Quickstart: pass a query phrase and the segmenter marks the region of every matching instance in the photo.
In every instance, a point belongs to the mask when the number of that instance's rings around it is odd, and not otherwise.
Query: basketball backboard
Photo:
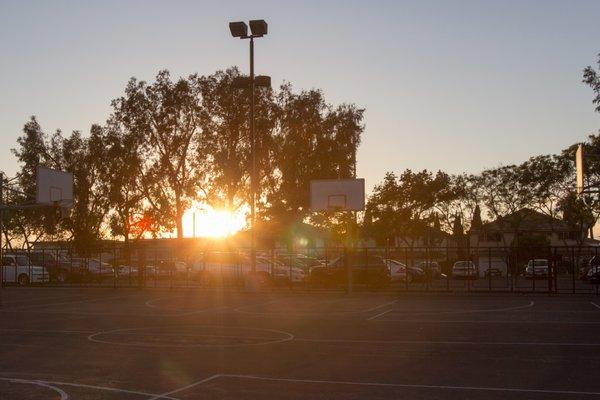
[[[365,183],[364,179],[329,179],[327,180],[312,180],[310,183],[310,207],[311,211],[362,211],[365,207]]]
[[[38,166],[36,180],[36,203],[43,205],[56,205],[62,207],[72,207],[73,203],[73,174],[69,172],[60,171]]]

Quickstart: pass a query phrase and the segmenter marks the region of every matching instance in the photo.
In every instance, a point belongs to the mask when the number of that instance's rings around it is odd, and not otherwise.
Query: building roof
[[[480,230],[491,232],[523,231],[532,232],[572,231],[575,228],[570,224],[562,220],[528,208],[524,208],[510,214],[499,218],[491,222],[484,223]],[[479,229],[473,229],[474,232]]]

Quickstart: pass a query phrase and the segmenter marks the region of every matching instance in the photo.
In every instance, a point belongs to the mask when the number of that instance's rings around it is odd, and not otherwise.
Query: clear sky
[[[581,83],[582,68],[595,62],[600,49],[600,1],[326,1],[105,1],[0,1],[0,169],[11,175],[17,169],[10,150],[29,116],[36,115],[45,130],[88,131],[91,123],[103,123],[108,117],[110,100],[121,94],[129,76],[151,81],[159,69],[167,68],[176,76],[198,72],[205,75],[235,64],[247,71],[247,42],[230,38],[227,21],[263,18],[269,23],[269,35],[256,43],[256,73],[271,75],[276,86],[286,79],[297,88],[322,88],[331,103],[352,102],[366,109],[366,129],[359,153],[359,175],[366,178],[369,188],[382,179],[384,172],[423,168],[453,172],[478,172],[481,168],[523,161],[532,155],[557,152],[600,128],[600,114],[593,113],[592,91]]]

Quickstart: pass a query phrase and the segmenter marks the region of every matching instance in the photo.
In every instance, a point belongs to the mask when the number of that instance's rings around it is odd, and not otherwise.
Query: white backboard
[[[36,201],[38,204],[49,205],[57,205],[63,207],[72,207],[73,203],[73,175],[69,172],[60,171],[42,167],[37,167],[36,186]]]
[[[583,145],[579,144],[576,153],[576,190],[578,195],[582,194],[585,188],[584,175],[584,156]]]
[[[312,180],[310,183],[310,207],[311,211],[362,211],[365,207],[365,179],[340,179],[338,180]]]

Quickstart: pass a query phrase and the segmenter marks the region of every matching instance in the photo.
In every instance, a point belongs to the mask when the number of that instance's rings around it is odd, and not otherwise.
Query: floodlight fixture
[[[261,75],[257,75],[254,80],[255,86],[260,87],[265,87],[270,88],[271,86],[271,77],[269,76]]]
[[[250,87],[251,79],[247,76],[240,76],[234,78],[232,84],[233,88],[240,89],[245,89]]]
[[[236,22],[230,22],[229,24],[229,28],[232,36],[235,37],[243,38],[248,36],[248,27],[246,23],[242,21],[238,21]]]
[[[266,35],[268,31],[268,26],[265,20],[251,20],[250,22],[249,20],[250,29],[252,33],[253,36],[257,37]]]

